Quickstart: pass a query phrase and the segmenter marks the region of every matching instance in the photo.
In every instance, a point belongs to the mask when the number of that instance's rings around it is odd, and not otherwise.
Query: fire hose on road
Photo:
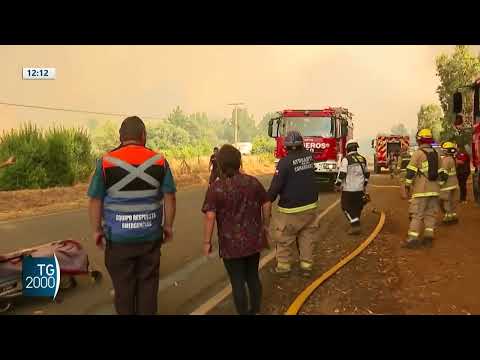
[[[297,315],[303,305],[316,289],[329,278],[337,272],[341,268],[361,253],[376,237],[380,232],[384,226],[386,217],[383,211],[380,214],[380,218],[378,223],[374,230],[363,243],[359,246],[351,253],[346,257],[339,262],[329,270],[323,274],[308,286],[298,295],[287,310],[285,315]]]

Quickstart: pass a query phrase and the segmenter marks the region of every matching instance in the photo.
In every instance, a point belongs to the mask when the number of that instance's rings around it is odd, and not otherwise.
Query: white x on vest
[[[154,196],[158,195],[158,190],[161,184],[154,178],[145,172],[146,169],[155,164],[155,162],[162,158],[161,153],[153,156],[137,167],[117,158],[106,155],[104,159],[125,170],[129,173],[124,178],[107,189],[107,194],[112,197],[121,198],[134,198]],[[155,189],[149,190],[119,191],[124,187],[130,183],[136,178],[140,178],[156,188]]]

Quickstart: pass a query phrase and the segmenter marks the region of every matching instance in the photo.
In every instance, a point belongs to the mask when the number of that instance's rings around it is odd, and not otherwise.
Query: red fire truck
[[[353,134],[353,124],[352,119],[353,115],[345,108],[336,107],[338,108],[327,108],[320,110],[286,110],[278,112],[276,117],[272,118],[269,123],[268,130],[269,136],[276,139],[276,148],[274,154],[277,162],[287,154],[284,144],[284,138],[287,132],[291,130],[297,130],[303,135],[305,148],[313,153],[318,183],[328,184],[332,189],[338,172],[339,164],[343,156],[346,155],[345,150],[346,142],[352,138]]]
[[[394,153],[398,153],[398,155],[408,153],[410,142],[409,136],[395,135],[378,135],[375,140],[372,140],[372,148],[374,148],[374,170],[376,174],[381,173],[382,168],[388,168],[391,158]]]
[[[475,171],[473,177],[473,187],[475,200],[480,204],[480,175],[479,177],[480,170],[480,77],[473,84],[466,87],[465,88],[469,89],[468,94],[469,95],[473,94],[473,114],[471,114],[472,118],[472,143],[471,145],[472,161]],[[453,111],[457,114],[454,125],[460,131],[463,127],[463,117],[460,115],[463,110],[462,94],[458,92],[454,94],[453,101]]]

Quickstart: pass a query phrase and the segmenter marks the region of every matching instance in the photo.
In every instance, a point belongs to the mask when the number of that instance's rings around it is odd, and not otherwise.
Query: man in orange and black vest
[[[145,147],[146,141],[146,131],[144,123],[140,118],[134,116],[124,119],[120,129],[120,146],[104,155],[98,163],[88,191],[90,199],[89,212],[95,240],[98,246],[105,250],[105,263],[112,280],[115,294],[115,308],[119,315],[151,315],[157,313],[157,300],[159,283],[160,245],[172,239],[176,205],[175,194],[176,190],[174,180],[167,161],[163,156]]]

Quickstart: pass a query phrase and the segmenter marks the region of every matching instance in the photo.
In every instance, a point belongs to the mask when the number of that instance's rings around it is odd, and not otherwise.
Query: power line
[[[99,112],[83,110],[68,109],[62,108],[31,105],[20,104],[3,102],[0,101],[0,105],[14,106],[17,107],[37,109],[45,110],[49,110],[69,112],[80,113],[100,115],[115,116],[125,117],[132,116],[132,114],[115,113]],[[145,116],[143,115],[139,117],[144,118],[162,120],[159,116]]]

